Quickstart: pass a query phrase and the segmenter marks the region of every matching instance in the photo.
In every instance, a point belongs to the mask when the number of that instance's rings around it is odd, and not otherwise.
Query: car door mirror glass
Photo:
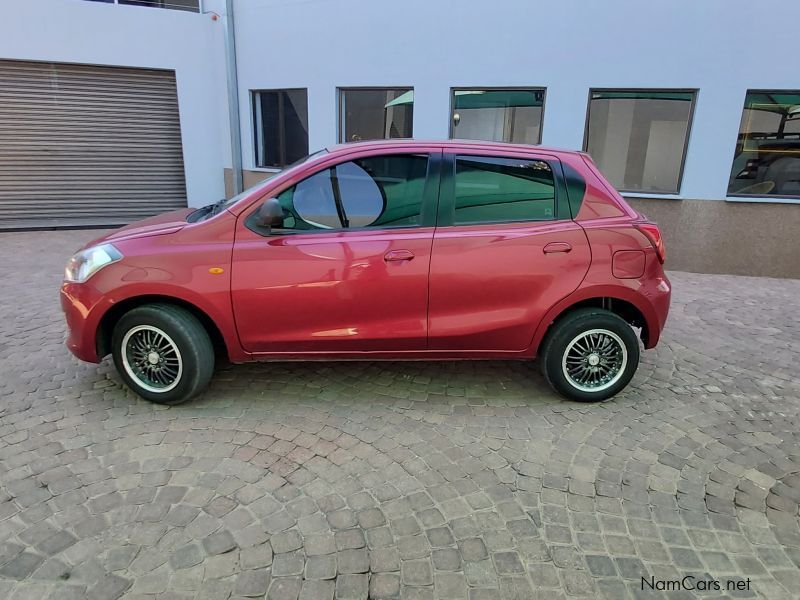
[[[278,199],[274,198],[269,198],[262,203],[257,212],[257,226],[265,228],[280,228],[284,227],[284,211]]]

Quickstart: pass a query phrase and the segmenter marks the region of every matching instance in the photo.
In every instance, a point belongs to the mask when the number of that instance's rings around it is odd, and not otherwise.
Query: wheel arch
[[[97,356],[101,358],[111,353],[111,340],[114,327],[121,317],[134,308],[150,304],[167,304],[183,308],[196,317],[207,332],[211,340],[216,353],[220,354],[224,353],[225,358],[230,357],[230,349],[221,330],[215,321],[203,310],[194,304],[186,300],[172,296],[150,294],[130,297],[116,303],[108,309],[102,317],[97,328],[96,341]]]
[[[552,309],[542,321],[537,329],[532,345],[532,347],[537,355],[548,333],[553,330],[553,326],[567,315],[582,308],[601,308],[609,311],[617,315],[634,327],[641,328],[640,338],[646,349],[654,347],[658,339],[658,330],[647,317],[647,311],[631,298],[624,298],[619,294],[603,294],[591,295],[578,298],[569,298]]]

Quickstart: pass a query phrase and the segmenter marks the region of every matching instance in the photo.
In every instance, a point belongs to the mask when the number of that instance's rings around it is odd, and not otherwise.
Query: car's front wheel
[[[553,388],[560,394],[572,400],[588,402],[604,400],[615,395],[627,386],[635,373],[639,362],[639,341],[633,329],[619,316],[609,311],[595,308],[575,310],[555,323],[544,342],[541,357],[543,373]]]
[[[112,354],[115,365],[120,375],[127,385],[143,398],[157,403],[173,405],[188,400],[206,387],[213,373],[215,360],[213,346],[206,330],[194,315],[180,307],[167,304],[150,304],[135,308],[127,313],[117,322],[112,335]]]

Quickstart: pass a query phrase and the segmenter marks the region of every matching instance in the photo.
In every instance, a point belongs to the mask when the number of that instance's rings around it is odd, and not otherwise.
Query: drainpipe
[[[232,181],[233,195],[240,193],[243,189],[242,155],[240,123],[237,64],[234,19],[233,0],[226,0],[226,28],[225,39],[227,83],[232,169]]]

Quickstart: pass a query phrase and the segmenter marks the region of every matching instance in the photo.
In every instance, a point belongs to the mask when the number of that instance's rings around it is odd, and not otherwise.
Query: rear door
[[[429,304],[429,349],[519,352],[529,348],[536,328],[547,310],[578,287],[590,265],[591,255],[586,236],[582,228],[571,219],[560,164],[554,156],[465,149],[444,156],[438,226],[434,236],[431,264]]]

